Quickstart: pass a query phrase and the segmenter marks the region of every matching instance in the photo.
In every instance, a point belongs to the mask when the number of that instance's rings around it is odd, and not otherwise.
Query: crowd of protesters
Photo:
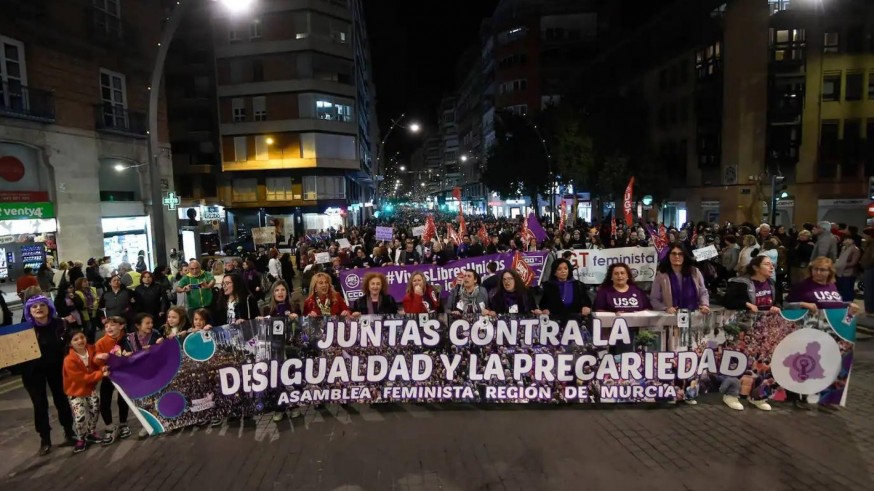
[[[119,424],[113,424],[111,401],[113,394],[105,359],[141,351],[165,339],[215,325],[234,324],[264,316],[356,316],[372,314],[431,314],[443,312],[453,317],[544,314],[563,320],[596,312],[623,313],[654,309],[673,314],[680,310],[709,312],[712,302],[737,310],[778,313],[785,299],[810,310],[854,305],[857,279],[874,286],[874,228],[864,229],[865,240],[855,227],[829,223],[807,224],[798,230],[762,225],[687,224],[677,228],[648,223],[628,224],[605,221],[600,224],[544,224],[539,241],[523,219],[433,214],[434,229],[415,236],[413,232],[428,223],[422,210],[400,209],[396,214],[353,227],[288,239],[288,248],[273,243],[250,252],[239,250],[204,261],[171,253],[169,264],[148,272],[141,253],[134,268],[128,263],[111,266],[108,258],[62,263],[56,268],[46,262],[36,272],[27,269],[16,285],[24,306],[24,319],[37,329],[42,357],[17,367],[35,407],[35,425],[41,438],[40,455],[51,451],[47,384],[68,441],[78,453],[91,443],[107,445],[130,436],[127,404],[117,398]],[[341,292],[338,275],[344,269],[445,264],[456,259],[506,252],[548,250],[555,253],[547,279],[540,285],[527,285],[515,270],[498,271],[493,262],[485,279],[472,269],[459,274],[456,287],[445,296],[421,274],[413,274],[402,302],[388,295],[386,277],[376,271],[364,276],[362,296],[349,306]],[[630,266],[612,263],[602,285],[594,291],[579,281],[568,256],[570,250],[654,246],[667,251],[651,284],[636,284]],[[742,409],[738,396],[747,378],[720,383],[728,407]],[[706,261],[694,261],[693,251],[714,245],[719,255]],[[392,241],[376,240],[377,226],[393,226]],[[698,382],[681,387],[681,398],[694,402]],[[874,312],[874,288],[865,288],[865,312]],[[102,438],[95,431],[98,411],[107,427]],[[635,348],[633,344],[611,347],[614,355]],[[759,409],[766,409],[762,398],[749,398]]]

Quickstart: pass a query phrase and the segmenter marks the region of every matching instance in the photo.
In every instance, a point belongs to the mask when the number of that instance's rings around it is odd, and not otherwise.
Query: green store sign
[[[0,203],[0,220],[18,220],[55,218],[55,212],[53,203],[47,202],[38,202],[34,203]]]

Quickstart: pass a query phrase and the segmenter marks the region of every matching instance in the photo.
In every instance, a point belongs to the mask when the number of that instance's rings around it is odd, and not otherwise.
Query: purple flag
[[[547,234],[539,222],[535,214],[532,211],[527,218],[527,225],[528,229],[532,232],[537,240],[538,244],[542,243],[543,241],[547,239]]]

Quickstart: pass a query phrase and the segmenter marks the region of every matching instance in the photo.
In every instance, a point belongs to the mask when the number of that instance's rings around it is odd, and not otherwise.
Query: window
[[[269,146],[267,142],[267,136],[254,136],[255,142],[255,161],[265,161],[269,160]]]
[[[293,200],[292,183],[292,179],[289,177],[268,177],[266,180],[266,201],[288,201]]]
[[[821,135],[820,156],[818,167],[818,177],[836,177],[839,160],[839,121],[831,120],[827,120],[822,123]]]
[[[320,199],[345,199],[346,195],[345,182],[345,176],[319,176],[318,180],[317,189],[318,195]]]
[[[771,37],[770,41],[772,54],[772,61],[776,62],[793,61],[802,61],[804,58],[804,53],[806,45],[806,33],[804,29],[788,29],[782,30],[770,29]]]
[[[264,69],[262,60],[252,60],[252,74],[253,72],[252,78],[253,82],[264,82]]]
[[[852,54],[865,53],[866,37],[865,29],[864,25],[856,25],[854,26],[848,26],[846,33],[845,44],[845,52]]]
[[[241,179],[234,179],[232,185],[233,199],[234,201],[245,202],[257,201],[257,178],[243,178]]]
[[[24,45],[19,41],[6,37],[0,36],[0,106],[15,109],[26,109],[27,102],[23,89],[27,84],[24,50]]]
[[[845,101],[858,101],[863,99],[864,73],[858,72],[848,73],[846,78],[845,97]]]
[[[230,42],[235,42],[240,41],[239,32],[235,27],[236,26],[231,26],[228,30],[228,38]]]
[[[717,42],[696,52],[696,68],[698,79],[704,79],[714,75],[718,72],[721,67],[721,42]]]
[[[245,122],[246,118],[245,98],[235,98],[232,100],[233,116],[233,122],[236,123],[241,122]]]
[[[839,33],[835,32],[824,32],[823,49],[823,53],[830,53],[834,54],[839,52]]]
[[[249,31],[249,36],[250,40],[261,39],[261,21],[258,17],[250,22]]]
[[[127,128],[125,75],[104,69],[100,69],[100,79],[103,120],[105,126],[111,128]]]
[[[863,142],[861,137],[862,123],[862,119],[848,119],[844,121],[843,138],[843,154],[841,174],[843,178],[859,177],[857,175],[863,159]]]
[[[266,102],[266,96],[257,96],[252,98],[252,102],[253,112],[254,121],[267,121]]]
[[[833,73],[826,73],[823,78],[822,99],[824,101],[836,101],[840,100],[841,88],[841,72],[835,72]]]
[[[235,162],[244,162],[248,160],[247,149],[247,136],[238,136],[234,138],[234,142]]]
[[[527,114],[527,104],[520,104],[522,105],[507,106],[506,110],[514,114],[523,116]]]
[[[120,14],[120,0],[93,0],[94,14],[93,20],[96,33],[104,35],[108,38],[120,38],[122,32]]]
[[[229,62],[229,75],[231,84],[237,84],[243,82],[243,59],[231,59]]]
[[[351,105],[339,103],[327,100],[316,100],[316,115],[318,119],[346,122],[352,122],[352,109]]]
[[[316,187],[317,177],[315,176],[304,176],[302,180],[304,200],[317,200],[317,191]]]

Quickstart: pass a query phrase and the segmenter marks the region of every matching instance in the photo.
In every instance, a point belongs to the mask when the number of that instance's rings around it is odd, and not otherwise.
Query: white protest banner
[[[328,252],[323,252],[319,253],[315,253],[315,260],[316,264],[322,264],[329,263],[331,262],[330,253]]]
[[[255,245],[271,244],[276,242],[276,231],[275,227],[261,227],[259,228],[253,228],[251,229],[253,240]]]
[[[339,238],[341,239],[337,239],[337,241],[341,249],[351,249],[351,245],[348,239],[344,238]]]
[[[393,227],[376,227],[376,240],[383,241],[391,241],[393,237]]]
[[[713,244],[704,248],[696,249],[692,251],[695,259],[698,262],[704,261],[718,256],[718,252]]]
[[[574,254],[570,257],[571,263],[578,269],[574,274],[575,278],[586,284],[599,284],[604,281],[609,265],[617,263],[623,263],[629,266],[636,281],[653,281],[658,263],[658,256],[654,247],[627,247],[601,250],[593,249],[575,249],[570,251]]]
[[[413,228],[412,231],[412,235],[415,237],[420,237],[424,234],[425,228],[424,224],[423,226],[418,226]]]

